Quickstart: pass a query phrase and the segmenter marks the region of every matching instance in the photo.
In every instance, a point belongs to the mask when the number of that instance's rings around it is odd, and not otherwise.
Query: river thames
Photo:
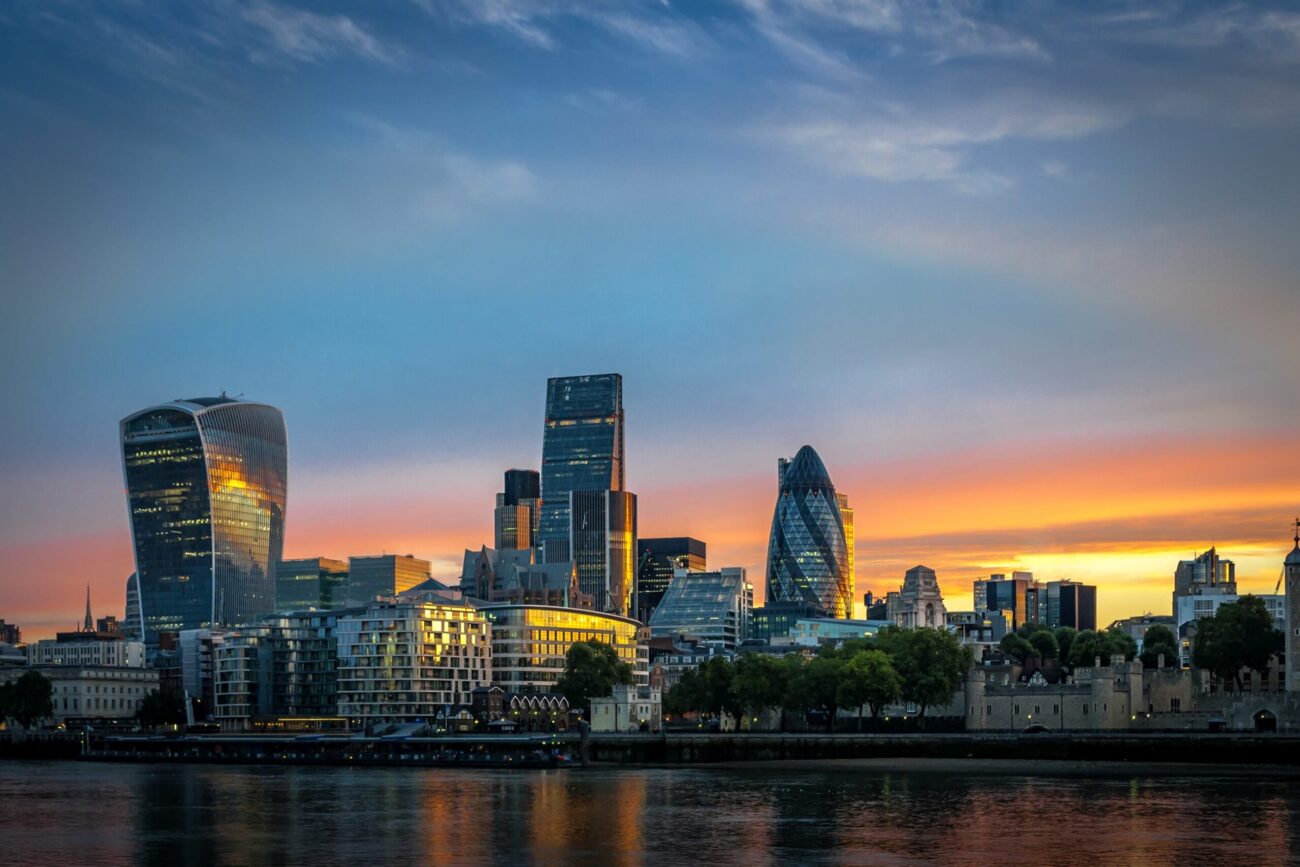
[[[793,864],[1289,864],[1300,857],[1300,782],[1293,778],[1125,773],[1123,768],[1055,775],[1025,764],[992,773],[955,762],[888,769],[866,765],[537,771],[168,765],[12,761],[1,764],[0,847],[11,864],[562,864],[667,865],[696,863]]]

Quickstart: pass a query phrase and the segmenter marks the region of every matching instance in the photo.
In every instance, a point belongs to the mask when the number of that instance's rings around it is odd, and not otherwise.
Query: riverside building
[[[510,693],[550,693],[563,672],[567,652],[573,644],[584,641],[599,641],[612,646],[619,659],[631,665],[637,684],[647,684],[649,669],[648,630],[637,621],[619,615],[561,607],[530,605],[481,605],[479,611],[491,624],[491,652],[492,682]]]
[[[473,690],[490,683],[492,675],[488,620],[471,606],[459,604],[380,602],[338,619],[336,630],[338,665],[338,714],[368,723],[431,722],[452,717],[456,712],[471,705]]]
[[[274,407],[223,396],[163,403],[129,415],[119,423],[123,465],[136,566],[139,611],[145,643],[156,648],[159,633],[246,622],[273,611],[275,602],[274,567],[282,554],[287,486],[287,440],[282,413]]]
[[[348,576],[348,564],[342,561],[321,557],[279,561],[276,570],[276,612],[300,611],[312,608],[327,609],[342,607],[346,600]]]
[[[843,619],[851,617],[853,598],[844,523],[836,491],[824,464],[813,448],[805,444],[792,459],[778,459],[778,494],[769,542],[767,573],[767,604],[788,603],[816,609],[823,615]]]
[[[692,572],[678,570],[649,622],[651,638],[693,636],[705,644],[732,650],[749,637],[753,605],[753,586],[746,579],[745,569],[738,567],[731,567],[711,572]]]

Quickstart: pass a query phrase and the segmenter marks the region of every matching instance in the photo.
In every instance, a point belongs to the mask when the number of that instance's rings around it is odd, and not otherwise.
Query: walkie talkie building
[[[140,612],[147,644],[156,645],[159,633],[217,625],[246,623],[275,610],[275,568],[282,555],[287,483],[287,439],[282,413],[272,406],[224,397],[179,400],[135,412],[120,422],[123,464],[136,565]]]
[[[767,573],[767,603],[798,603],[818,609],[830,617],[847,618],[852,616],[852,587],[844,525],[836,492],[823,462],[811,446],[804,445],[792,460],[781,459],[778,463],[779,490],[770,537]]]

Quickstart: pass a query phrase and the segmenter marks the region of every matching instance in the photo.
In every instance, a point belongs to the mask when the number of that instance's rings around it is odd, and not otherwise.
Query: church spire
[[[90,585],[88,584],[86,590],[86,601],[85,616],[82,631],[87,632],[91,632],[95,631],[91,610],[90,601]]]

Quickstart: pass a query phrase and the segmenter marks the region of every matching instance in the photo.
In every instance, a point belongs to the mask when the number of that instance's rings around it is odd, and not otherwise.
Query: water
[[[1037,768],[1020,764],[1013,772],[979,773],[953,763],[903,771],[776,767],[533,771],[104,764],[61,762],[2,762],[0,768],[0,850],[9,864],[597,864],[601,865],[776,864],[1143,864],[1283,864],[1300,862],[1300,781],[1283,779],[1200,776],[1030,776]]]

